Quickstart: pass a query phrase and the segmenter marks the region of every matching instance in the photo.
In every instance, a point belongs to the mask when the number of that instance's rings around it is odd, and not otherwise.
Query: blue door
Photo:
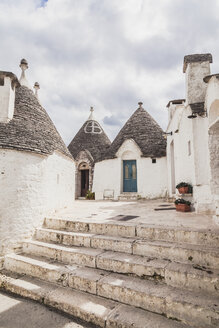
[[[137,192],[137,173],[136,160],[124,160],[123,163],[123,192]]]

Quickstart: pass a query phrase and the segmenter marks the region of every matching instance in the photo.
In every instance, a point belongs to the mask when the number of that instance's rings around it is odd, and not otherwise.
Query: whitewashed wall
[[[166,196],[167,190],[167,172],[166,157],[158,158],[156,159],[156,163],[153,164],[151,158],[143,158],[141,151],[135,142],[131,139],[124,142],[116,154],[117,158],[103,161],[95,164],[94,175],[94,182],[93,189],[96,199],[103,199],[105,190],[109,190],[113,191],[114,199],[117,199],[119,195],[123,192],[123,160],[136,160],[137,166],[137,194],[142,197],[147,199],[162,197]]]
[[[171,144],[173,141],[174,147],[175,176],[175,185],[183,181],[191,183],[193,185],[195,181],[195,177],[194,172],[195,172],[194,165],[193,137],[192,128],[192,121],[186,117],[191,114],[189,108],[184,107],[184,105],[171,105],[168,111],[173,110],[172,107],[175,107],[175,111],[168,127],[168,132],[172,132],[174,134],[167,136],[167,156],[168,178],[168,186],[169,194],[171,195],[175,194],[175,189],[172,193],[172,183],[171,160]],[[190,143],[191,154],[189,154],[189,141]]]
[[[13,118],[14,110],[15,90],[12,89],[11,84],[11,78],[9,77],[4,77],[4,85],[0,87],[0,122],[6,123],[10,121]]]
[[[70,205],[74,201],[75,183],[75,166],[74,161],[61,154],[56,152],[49,156],[43,156],[28,152],[11,150],[0,150],[0,253],[5,253],[12,247],[17,247],[22,239],[31,236],[35,228],[41,225],[44,217],[57,209]]]
[[[212,76],[209,81],[206,96],[206,102],[208,114],[208,136],[209,134],[208,142],[210,158],[210,172],[211,178],[210,183],[211,191],[215,207],[215,212],[214,218],[216,223],[219,224],[219,80],[216,76]]]
[[[181,182],[187,182],[193,185],[193,200],[196,211],[200,213],[213,213],[214,209],[210,187],[210,164],[208,144],[208,122],[207,118],[198,117],[194,119],[189,119],[188,116],[191,115],[191,111],[190,106],[179,105],[175,105],[175,109],[174,114],[168,126],[168,132],[173,132],[173,135],[167,137],[167,159],[168,181],[168,190],[170,195],[174,195],[176,191],[173,192],[171,183],[173,175],[171,167],[171,143],[174,143],[175,180],[175,185]],[[190,147],[191,153],[189,153],[189,141],[190,143]]]

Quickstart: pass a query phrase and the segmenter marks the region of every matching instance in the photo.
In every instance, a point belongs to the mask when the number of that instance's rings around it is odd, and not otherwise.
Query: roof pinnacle
[[[94,118],[93,114],[94,110],[92,106],[90,108],[90,114],[88,120],[94,120]]]
[[[40,88],[40,86],[38,82],[35,82],[34,87],[35,91],[35,95],[38,100],[39,100],[38,95],[38,91]]]
[[[25,70],[28,69],[28,62],[24,59],[22,59],[19,66],[20,66],[20,67],[22,71],[21,76],[19,81],[22,86],[26,86],[26,87],[30,88],[30,87],[25,75]]]
[[[143,102],[138,102],[139,108],[142,108]]]

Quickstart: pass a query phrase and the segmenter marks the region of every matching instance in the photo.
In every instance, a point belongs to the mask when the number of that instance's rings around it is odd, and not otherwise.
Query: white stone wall
[[[219,80],[216,76],[212,76],[209,82],[208,81],[208,86],[206,96],[206,101],[208,116],[208,142],[210,158],[210,175],[211,177],[210,182],[210,186],[213,199],[215,207],[215,213],[214,218],[216,223],[219,224]]]
[[[188,116],[191,115],[191,111],[190,106],[177,105],[173,116],[168,126],[168,132],[172,132],[173,135],[167,137],[167,158],[168,180],[168,189],[170,196],[177,192],[172,190],[172,181],[173,173],[171,167],[171,143],[174,143],[175,180],[175,185],[181,182],[187,182],[193,185],[193,200],[196,211],[200,213],[212,213],[214,210],[210,188],[210,164],[208,144],[208,119],[203,117],[198,117],[194,119],[189,119]],[[189,142],[190,144],[190,152],[189,152]]]
[[[116,154],[118,158],[103,161],[95,164],[93,189],[96,199],[103,199],[105,190],[113,191],[114,199],[117,199],[119,195],[123,192],[123,160],[136,160],[137,166],[137,194],[143,198],[157,198],[166,196],[167,190],[167,174],[166,157],[158,158],[156,159],[156,163],[153,164],[151,158],[145,158],[141,157],[141,151],[135,142],[131,139],[124,142]]]
[[[71,205],[74,200],[75,184],[75,166],[74,161],[61,154],[56,152],[49,156],[43,156],[28,152],[11,150],[0,150],[0,253],[6,253],[10,248],[19,246],[20,241],[31,236],[35,228],[41,225],[45,216],[60,208]]]
[[[15,92],[15,90],[12,90],[11,85],[11,78],[9,77],[4,77],[4,86],[0,85],[0,122],[4,123],[8,123],[13,117],[14,112]]]
[[[198,102],[202,102],[204,101],[207,87],[206,83],[203,80],[204,77],[210,74],[210,65],[209,61],[204,61],[206,62],[200,62],[188,63],[186,71],[186,104],[190,104]]]

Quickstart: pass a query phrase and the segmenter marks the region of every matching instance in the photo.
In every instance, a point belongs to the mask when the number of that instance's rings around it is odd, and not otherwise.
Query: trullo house
[[[73,202],[75,190],[74,180],[75,168],[74,160],[45,110],[41,105],[37,97],[38,83],[35,84],[35,94],[33,93],[25,76],[25,71],[28,67],[27,61],[23,59],[20,65],[22,72],[20,82],[12,72],[0,71],[0,254],[8,252],[9,250],[20,246],[20,241],[31,235],[35,227],[41,225],[45,216],[58,209],[69,205]]]
[[[68,148],[70,152],[76,161],[76,197],[78,198],[86,196],[87,191],[93,189],[93,179],[94,169],[95,163],[104,159],[104,155],[106,151],[109,147],[111,143],[108,137],[98,122],[94,117],[93,111],[94,113],[93,107],[91,107],[89,116],[69,145]]]
[[[139,107],[133,114],[125,124],[114,140],[109,148],[105,152],[104,159],[95,164],[93,188],[96,199],[101,199],[110,198],[114,199],[133,198],[152,198],[165,197],[167,190],[167,174],[166,151],[166,141],[164,133],[158,124],[142,106],[143,104],[139,101]]]

